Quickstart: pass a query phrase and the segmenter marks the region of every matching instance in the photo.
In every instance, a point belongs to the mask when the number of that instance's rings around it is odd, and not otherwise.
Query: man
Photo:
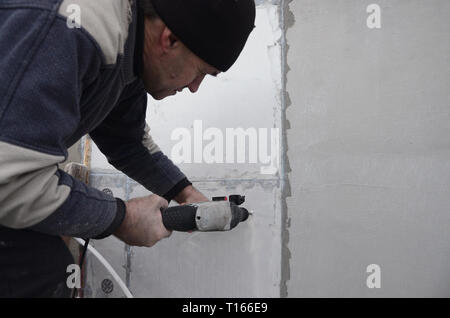
[[[75,0],[34,0],[25,2],[0,1],[0,297],[60,297],[69,295],[65,283],[67,265],[74,262],[59,236],[68,236],[101,239],[113,234],[127,244],[149,247],[171,234],[161,222],[160,208],[165,208],[171,199],[181,204],[208,200],[161,151],[151,138],[145,120],[148,93],[158,100],[173,95],[186,88],[195,93],[206,75],[216,75],[229,69],[239,56],[254,26],[255,6],[253,0]],[[111,164],[156,194],[124,202],[85,185],[58,169],[58,164],[66,160],[68,148],[88,132]],[[81,25],[74,27],[74,13],[78,13]]]

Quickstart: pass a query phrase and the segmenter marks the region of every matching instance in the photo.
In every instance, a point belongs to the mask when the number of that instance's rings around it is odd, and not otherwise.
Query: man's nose
[[[198,77],[188,85],[189,90],[193,93],[197,92],[205,76],[203,75]]]

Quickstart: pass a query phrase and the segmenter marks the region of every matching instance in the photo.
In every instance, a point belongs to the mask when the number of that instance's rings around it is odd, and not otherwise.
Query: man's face
[[[164,26],[160,20],[154,20],[146,19],[146,32],[144,48],[144,65],[143,80],[146,90],[155,100],[160,100],[166,97],[171,96],[187,87],[193,94],[197,91],[206,75],[211,75],[215,76],[220,72],[205,62],[193,53],[180,41],[174,36],[168,28]]]

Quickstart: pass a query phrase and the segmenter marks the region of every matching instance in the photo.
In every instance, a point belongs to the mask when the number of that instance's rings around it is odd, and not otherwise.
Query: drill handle
[[[163,223],[166,229],[173,231],[188,232],[197,230],[196,220],[195,222],[196,212],[197,208],[195,206],[187,205],[180,205],[165,209],[161,209]]]

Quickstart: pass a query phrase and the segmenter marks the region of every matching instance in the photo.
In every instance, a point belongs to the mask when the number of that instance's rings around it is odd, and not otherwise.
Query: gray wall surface
[[[129,247],[113,237],[92,243],[111,263],[136,297],[406,297],[425,296],[450,297],[450,36],[450,0],[314,0],[268,1],[259,0],[258,5],[257,26],[241,59],[230,72],[204,83],[198,94],[185,94],[157,103],[150,101],[148,117],[154,138],[168,156],[174,143],[170,138],[170,131],[185,126],[191,131],[194,120],[202,119],[205,127],[216,127],[223,131],[228,127],[280,128],[279,159],[276,174],[263,175],[258,164],[229,164],[181,163],[181,168],[206,196],[240,193],[247,195],[246,206],[256,213],[252,219],[228,233],[176,233],[149,249]],[[93,154],[91,184],[99,189],[110,188],[116,196],[126,199],[150,194],[144,188],[108,166],[95,148]],[[97,297],[112,297],[101,292],[100,283],[107,275],[91,257],[87,269],[90,278],[89,295]],[[367,25],[367,7],[374,2],[381,8],[381,28],[370,29]],[[366,270],[371,263],[380,266],[381,288],[369,288],[366,283],[370,274]]]
[[[287,133],[291,196],[286,199],[290,226],[286,230],[289,234],[287,245],[291,255],[288,265],[290,278],[287,282],[288,297],[380,297],[450,296],[450,18],[450,0],[387,1],[333,0],[294,0],[289,4],[295,23],[287,31],[289,73],[287,77],[287,88],[291,101],[286,116],[291,126]],[[369,289],[366,285],[366,268],[371,263],[381,267],[381,289]],[[366,7],[375,2],[381,7],[381,29],[368,29]]]

